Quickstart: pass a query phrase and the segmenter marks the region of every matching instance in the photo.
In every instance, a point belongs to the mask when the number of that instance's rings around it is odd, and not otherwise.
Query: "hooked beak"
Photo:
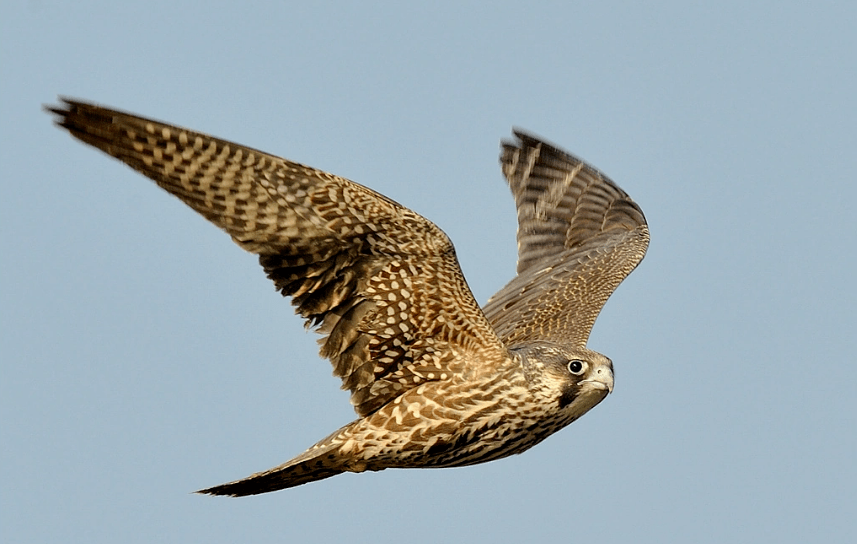
[[[581,381],[579,385],[586,384],[593,389],[600,390],[607,390],[608,394],[612,392],[614,384],[614,377],[612,369],[605,365],[598,367],[590,379]]]

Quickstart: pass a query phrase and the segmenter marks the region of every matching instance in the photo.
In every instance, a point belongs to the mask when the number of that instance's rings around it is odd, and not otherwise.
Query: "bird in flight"
[[[641,208],[609,178],[576,157],[522,131],[514,130],[515,140],[502,143],[500,164],[515,200],[519,226],[517,275],[481,309],[464,279],[451,241],[435,224],[394,201],[350,180],[225,140],[93,104],[67,99],[48,109],[74,137],[114,157],[148,177],[230,235],[245,250],[257,254],[268,278],[322,336],[320,355],[330,360],[359,417],[288,462],[246,478],[199,491],[214,495],[244,496],[280,490],[347,472],[377,471],[389,468],[457,467],[486,462],[523,452],[582,416],[613,391],[612,360],[585,347],[592,327],[607,298],[644,257],[650,237]]]

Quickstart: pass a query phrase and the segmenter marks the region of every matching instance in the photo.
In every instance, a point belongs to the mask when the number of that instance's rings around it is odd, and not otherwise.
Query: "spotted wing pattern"
[[[409,389],[444,371],[461,371],[468,363],[489,367],[506,359],[508,353],[490,326],[463,278],[453,247],[447,236],[433,223],[393,201],[357,183],[247,147],[133,115],[67,99],[62,107],[50,109],[59,116],[57,123],[79,139],[115,157],[150,178],[226,232],[243,248],[259,255],[262,266],[283,295],[291,296],[297,312],[325,336],[320,340],[322,356],[329,358],[360,417],[371,413]]]
[[[644,257],[649,241],[648,227],[640,207],[611,180],[583,161],[524,132],[515,130],[516,141],[503,143],[500,160],[502,169],[515,199],[518,217],[518,255],[517,276],[489,300],[484,311],[498,335],[509,347],[534,340],[549,340],[563,344],[584,347],[596,318],[609,296]]]

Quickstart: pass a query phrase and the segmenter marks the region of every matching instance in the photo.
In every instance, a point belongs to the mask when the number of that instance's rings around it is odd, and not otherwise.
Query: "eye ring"
[[[574,375],[581,375],[586,369],[587,365],[584,361],[578,360],[572,360],[568,362],[567,367],[569,372]]]

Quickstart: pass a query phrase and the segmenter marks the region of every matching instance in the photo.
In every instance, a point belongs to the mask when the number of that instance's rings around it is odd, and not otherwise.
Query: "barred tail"
[[[236,497],[258,494],[280,490],[331,477],[346,471],[345,461],[338,451],[340,444],[329,444],[325,446],[315,446],[303,454],[281,465],[265,471],[257,473],[243,479],[201,490],[196,493],[215,495],[224,495]]]

